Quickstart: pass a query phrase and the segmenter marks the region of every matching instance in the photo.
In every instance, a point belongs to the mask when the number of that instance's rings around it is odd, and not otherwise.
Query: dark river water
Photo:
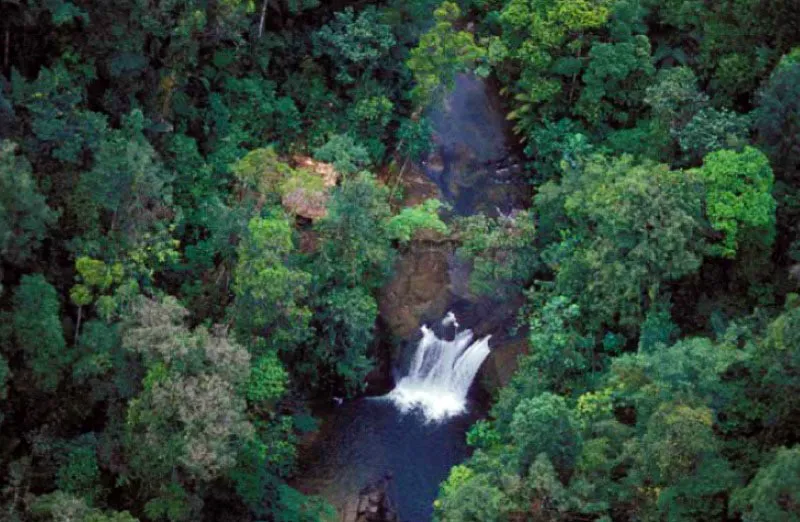
[[[478,417],[479,408],[471,407],[468,413],[439,423],[427,422],[420,413],[400,414],[393,403],[384,398],[363,398],[340,406],[326,422],[310,453],[305,459],[303,489],[318,493],[340,509],[366,484],[389,472],[394,476],[389,490],[402,522],[425,522],[431,520],[433,508],[439,485],[447,476],[451,467],[463,461],[469,455],[465,440],[465,431]]]

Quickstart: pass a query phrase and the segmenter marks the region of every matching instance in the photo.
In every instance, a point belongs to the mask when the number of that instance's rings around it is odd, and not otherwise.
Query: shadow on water
[[[500,99],[482,80],[470,75],[459,75],[456,79],[455,87],[441,105],[428,111],[434,132],[432,139],[434,146],[428,158],[422,162],[423,169],[428,177],[437,184],[446,200],[452,205],[454,213],[458,215],[470,215],[480,212],[495,216],[499,212],[507,214],[513,209],[525,206],[530,190],[520,173],[521,161],[511,145],[513,141]]]
[[[363,398],[341,405],[326,422],[312,450],[305,459],[304,473],[310,480],[304,480],[303,489],[320,494],[341,510],[364,485],[389,472],[393,475],[389,491],[403,522],[422,522],[432,519],[433,506],[440,482],[446,478],[451,467],[465,459],[468,454],[464,432],[479,416],[476,407],[469,408],[469,413],[439,423],[427,422],[419,412],[400,413],[389,399],[380,398]]]

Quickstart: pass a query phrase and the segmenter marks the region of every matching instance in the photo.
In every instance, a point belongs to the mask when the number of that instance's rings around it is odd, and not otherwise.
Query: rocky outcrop
[[[524,337],[507,341],[494,346],[481,369],[478,377],[483,388],[489,391],[496,390],[507,385],[510,381],[517,369],[519,357],[527,353],[527,341]]]
[[[390,473],[362,489],[357,497],[353,498],[345,507],[342,517],[343,522],[399,522],[397,510],[389,492],[389,488],[392,478]]]
[[[339,174],[332,165],[316,161],[307,157],[298,156],[294,158],[296,169],[283,184],[281,203],[288,211],[300,217],[310,220],[317,220],[326,216],[330,189],[336,185],[339,178]]]
[[[401,255],[396,264],[394,276],[390,283],[383,288],[379,297],[379,309],[382,318],[393,335],[403,339],[408,339],[416,335],[424,317],[439,317],[445,314],[450,300],[448,271],[449,267],[448,260],[453,248],[449,243],[412,242],[408,250]]]

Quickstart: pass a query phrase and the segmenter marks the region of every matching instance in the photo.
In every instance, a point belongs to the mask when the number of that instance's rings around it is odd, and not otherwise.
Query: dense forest
[[[453,469],[440,490],[434,517],[438,522],[707,520],[800,521],[800,295],[800,125],[800,5],[794,0],[361,0],[0,0],[0,521],[244,521],[309,522],[339,520],[332,505],[289,486],[296,469],[298,440],[318,427],[309,405],[319,397],[358,396],[385,343],[377,333],[377,292],[391,280],[395,259],[422,229],[454,238],[460,257],[472,264],[470,287],[497,300],[525,295],[517,320],[529,341],[511,383],[496,392],[490,414],[467,433],[473,456]],[[486,79],[504,96],[533,196],[528,208],[512,216],[445,217],[446,206],[434,199],[404,207],[401,173],[433,146],[426,113],[464,72]]]

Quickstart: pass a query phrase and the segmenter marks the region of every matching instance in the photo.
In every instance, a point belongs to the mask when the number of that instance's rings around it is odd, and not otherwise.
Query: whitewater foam
[[[474,342],[472,330],[457,331],[452,341],[441,339],[426,325],[421,328],[423,336],[416,349],[408,375],[400,379],[395,388],[387,396],[402,413],[419,409],[428,421],[439,421],[466,411],[467,393],[480,367],[490,352],[489,342],[491,335]],[[458,324],[454,315],[450,312],[441,323],[446,325],[451,324],[458,328]]]

